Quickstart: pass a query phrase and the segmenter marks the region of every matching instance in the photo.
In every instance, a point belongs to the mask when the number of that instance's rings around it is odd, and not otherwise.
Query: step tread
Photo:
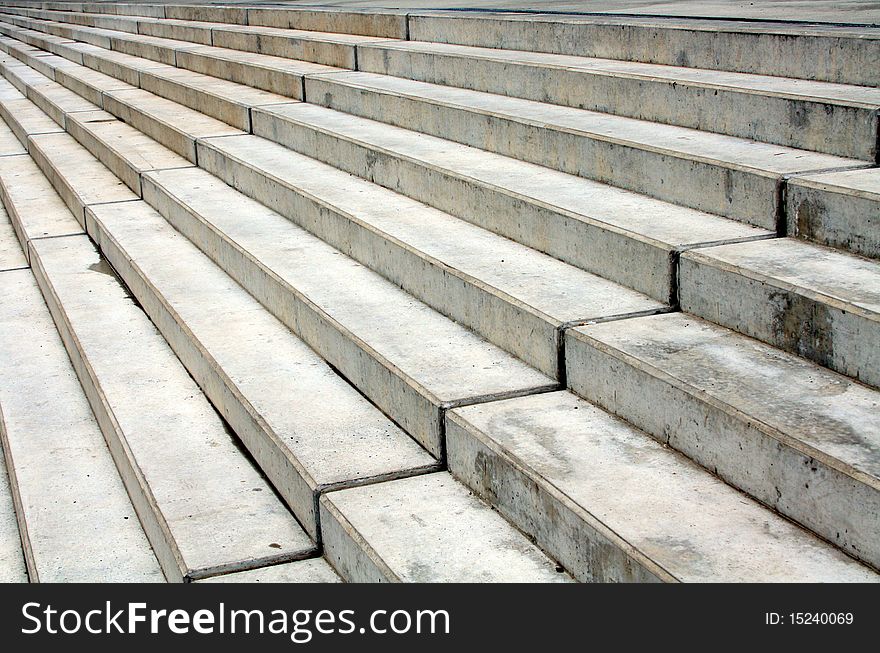
[[[602,222],[610,227],[677,248],[741,238],[760,236],[771,232],[715,215],[680,206],[580,177],[458,143],[312,104],[301,103],[296,105],[264,107],[255,112],[295,122],[418,162],[475,182],[487,185],[567,212],[578,219]]]
[[[337,72],[343,69],[316,63],[289,59],[278,56],[254,53],[211,46],[200,45],[191,48],[182,54],[179,64],[194,56],[205,57],[221,61],[247,64],[253,66],[285,72],[295,75],[315,74]]]
[[[833,172],[799,176],[790,179],[788,183],[792,185],[798,185],[816,188],[830,192],[839,192],[880,202],[880,169],[874,168]]]
[[[600,324],[568,331],[572,336],[619,358],[623,357],[649,374],[662,377],[680,387],[740,412],[775,431],[778,438],[880,490],[880,393],[801,358],[692,316],[677,313],[628,320],[610,325]]]
[[[796,172],[866,165],[863,161],[752,141],[740,138],[640,120],[465,89],[460,89],[371,73],[357,72],[340,72],[319,77],[323,82],[347,85],[385,94],[405,96],[421,102],[457,107],[480,114],[491,114],[548,129],[570,131],[598,139],[733,168],[750,170],[764,175],[779,176]]]
[[[765,241],[725,245],[687,252],[683,256],[689,260],[721,268],[772,286],[780,287],[880,323],[880,262],[793,238],[779,238]]]
[[[19,502],[19,521],[26,525],[31,582],[162,582],[164,578],[136,515],[38,287],[30,271],[23,271],[20,275],[3,277],[4,294],[10,301],[0,302],[0,392],[3,426],[3,444]]]
[[[570,70],[588,74],[620,76],[651,80],[660,80],[712,88],[725,88],[793,98],[815,99],[849,106],[880,107],[880,88],[737,72],[579,56],[460,45],[422,41],[389,41],[375,44],[365,44],[360,47],[381,50],[387,49],[471,59],[483,59],[509,63]]]
[[[6,471],[6,460],[1,446],[0,449],[0,583],[27,583],[28,579],[16,517],[9,481]]]
[[[142,87],[144,77],[152,77],[219,98],[247,106],[255,106],[287,103],[291,102],[291,98],[281,95],[181,68],[175,68],[170,70],[156,69],[142,73]]]
[[[4,79],[0,79],[0,115],[23,145],[27,143],[28,136],[42,134],[55,134],[63,132],[63,128],[56,123],[35,104],[18,91],[14,86]]]
[[[20,243],[13,225],[7,212],[1,204],[0,207],[0,271],[14,270],[28,266],[28,261]]]
[[[420,255],[462,273],[476,283],[485,284],[547,317],[557,326],[565,323],[601,319],[632,313],[662,309],[664,305],[624,287],[591,274],[387,189],[290,150],[283,146],[255,136],[248,135],[235,138],[207,139],[205,144],[258,170],[260,174],[271,180],[276,180],[317,201],[345,214],[354,220],[380,232],[385,238],[400,242]]]
[[[540,486],[553,497],[553,502],[577,513],[577,518],[600,532],[618,548],[635,550],[636,559],[659,576],[686,582],[880,582],[880,576],[806,531],[755,502],[684,457],[624,422],[568,392],[557,392],[460,408],[448,415],[457,428],[455,435],[450,434],[450,457],[459,464],[473,464],[470,455],[452,452],[460,438],[471,438],[501,455],[499,464],[515,469],[514,474]],[[546,532],[558,527],[549,521],[541,529]]]
[[[30,151],[41,170],[49,178],[79,222],[84,220],[84,207],[89,205],[134,200],[138,197],[117,177],[67,133],[34,135],[30,140]],[[64,185],[60,187],[55,183],[56,179]]]
[[[151,173],[147,176],[231,240],[349,331],[444,402],[452,402],[469,397],[502,394],[552,386],[548,378],[418,301],[391,283],[347,257],[278,214],[231,188],[209,173],[196,169]],[[395,316],[390,319],[376,316]]]
[[[341,579],[323,557],[269,566],[253,570],[220,575],[199,581],[201,583],[342,583]]]
[[[262,446],[273,446],[299,462],[299,470],[314,493],[326,488],[413,473],[436,466],[436,461],[345,381],[319,357],[145,202],[97,206],[90,210],[90,227],[98,232],[92,234],[112,263],[117,260],[107,249],[118,250],[117,269],[126,268],[122,278],[128,278],[129,269],[149,286],[150,290],[175,314],[175,322],[202,350],[224,382],[236,389],[237,395],[270,429],[276,441]],[[302,522],[313,520],[314,500],[310,495],[305,505],[292,506]]]
[[[156,504],[180,554],[184,567],[193,577],[221,569],[237,570],[271,561],[304,557],[314,550],[313,543],[280,502],[257,469],[239,450],[237,443],[153,325],[132,300],[84,235],[34,241],[33,256],[38,259],[38,279],[57,304],[55,311],[75,339],[75,348],[88,366],[88,384],[94,383],[122,441],[148,487],[142,488]]]
[[[378,580],[409,582],[571,582],[571,577],[555,570],[555,564],[501,517],[447,473],[438,473],[376,485],[333,492],[323,496],[321,502],[327,557],[346,580],[358,582],[374,582]],[[357,563],[364,558],[369,560],[374,570]]]
[[[9,211],[12,222],[18,233],[20,242],[26,243],[36,238],[83,234],[83,229],[31,157],[25,154],[21,156],[0,157],[0,197]]]

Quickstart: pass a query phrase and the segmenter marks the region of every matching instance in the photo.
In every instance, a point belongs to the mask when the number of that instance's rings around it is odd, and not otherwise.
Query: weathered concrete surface
[[[309,102],[419,131],[631,190],[685,206],[737,219],[767,229],[775,229],[780,206],[777,186],[784,175],[832,168],[865,167],[865,162],[672,126],[486,93],[361,72],[344,72],[306,77],[306,97]]]
[[[317,500],[321,491],[410,475],[436,469],[439,464],[382,413],[363,398],[312,351],[144,202],[95,206],[87,212],[90,234],[211,402],[220,411],[312,538],[318,539]]]
[[[168,581],[179,581],[309,557],[316,549],[250,460],[245,457],[227,428],[144,313],[135,304],[84,235],[64,238],[44,239],[31,242],[33,268],[54,319],[140,519]]]
[[[874,386],[880,386],[880,262],[792,238],[783,238],[760,242],[721,246],[686,253],[681,257],[679,278],[681,310],[748,335]]]
[[[759,141],[873,161],[875,157],[880,89],[775,77],[610,60],[422,42],[386,42],[358,47],[358,70],[459,87],[726,134]]]
[[[556,388],[556,384],[544,375],[414,299],[398,287],[345,256],[276,213],[236,191],[203,170],[189,169],[145,174],[143,198],[155,208],[284,323],[435,456],[442,455],[441,414],[446,407]]]
[[[20,528],[25,540],[25,552],[30,582],[160,582],[165,579],[142,529],[38,287],[30,270],[2,276],[4,299],[0,306],[0,433],[15,497]]]
[[[15,510],[6,469],[5,459],[2,448],[0,448],[0,583],[28,583],[27,573],[22,550],[22,546],[17,524]]]
[[[847,250],[860,255],[876,258],[880,258],[880,170],[871,169],[862,171],[847,171],[798,177],[788,181],[786,190],[787,206],[786,234]]]
[[[88,205],[132,200],[138,198],[125,184],[67,133],[32,136],[28,141],[30,155],[83,227],[85,226],[85,209]]]
[[[212,43],[211,23],[186,22],[169,19],[139,19],[135,20],[137,25],[137,33],[163,38],[167,38],[208,45]]]
[[[106,93],[104,102],[105,110],[192,162],[196,162],[196,140],[204,137],[241,134],[241,131],[215,119],[144,90],[135,89],[123,91],[111,91]]]
[[[716,477],[617,418],[565,391],[459,408],[447,414],[447,446],[450,471],[509,518],[581,581],[780,582],[879,582],[880,576],[811,534],[741,494]]]
[[[197,582],[204,583],[338,583],[343,582],[323,557],[299,561],[269,566],[254,570],[220,575]]]
[[[253,133],[420,201],[561,260],[665,302],[674,301],[675,252],[701,245],[767,237],[776,233],[674,205],[578,177],[431,136],[306,103],[253,109]]]
[[[16,78],[20,81],[19,90],[24,89],[28,99],[36,105],[56,123],[64,128],[64,115],[70,112],[89,110],[95,108],[93,104],[80,96],[16,60],[11,62],[0,60],[0,72],[10,81],[17,85]]]
[[[131,88],[131,85],[92,69],[69,62],[71,65],[54,68],[54,79],[63,86],[78,94],[98,107],[103,107],[103,92],[118,90],[125,90]],[[58,57],[65,62],[65,59]]]
[[[180,168],[193,166],[188,160],[176,154],[133,127],[115,118],[109,113],[102,111],[88,111],[68,115],[66,122],[68,132],[94,156],[106,166],[136,194],[141,197],[141,174],[148,171]]]
[[[801,523],[858,558],[880,567],[880,416],[880,393],[803,359],[686,314],[676,313],[579,328],[567,331],[566,354],[569,387],[579,395],[620,416],[770,506]]]
[[[77,221],[67,206],[31,158],[27,154],[18,156],[0,157],[0,200],[6,208],[22,249],[28,257],[29,251],[27,243],[36,238],[63,236],[83,233],[83,228]]]
[[[571,578],[563,572],[523,535],[447,473],[439,473],[324,494],[321,500],[322,527],[326,557],[342,577],[348,582],[570,582]]]
[[[0,121],[0,157],[25,154],[26,150],[14,133],[5,122]]]
[[[666,310],[667,306],[617,284],[585,272],[389,190],[255,136],[206,139],[199,142],[199,162],[202,167],[403,288],[407,292],[554,378],[561,376],[558,367],[561,329],[569,324],[618,319],[635,314],[648,314]]]
[[[409,38],[413,40],[574,55],[699,68],[724,70],[861,85],[877,86],[880,82],[876,74],[880,53],[880,31],[874,28],[815,26],[700,20],[584,16],[570,17],[549,15],[447,14],[433,12],[409,17]]]
[[[28,266],[28,261],[22,249],[22,246],[18,239],[14,227],[6,210],[0,205],[0,271],[14,270]]]

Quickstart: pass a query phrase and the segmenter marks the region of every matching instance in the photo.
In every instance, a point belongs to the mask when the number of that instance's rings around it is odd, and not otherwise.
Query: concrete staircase
[[[0,579],[37,581],[420,582],[457,581],[880,581],[880,74],[880,32],[867,28],[650,19],[97,3],[9,2],[0,7],[0,282],[0,431],[7,474],[0,483]]]

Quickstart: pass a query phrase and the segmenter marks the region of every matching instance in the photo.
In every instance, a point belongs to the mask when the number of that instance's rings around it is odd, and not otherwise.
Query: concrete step
[[[0,117],[11,130],[22,145],[27,148],[29,135],[48,134],[63,132],[62,128],[57,124],[38,107],[21,93],[10,83],[5,79],[0,79]]]
[[[874,72],[880,62],[880,30],[874,28],[844,27],[726,20],[608,16],[569,16],[462,13],[413,13],[408,17],[409,39],[483,47],[553,53],[798,78],[859,85],[878,86],[880,82]]]
[[[569,387],[580,396],[621,417],[720,476],[724,480],[819,534],[851,555],[880,569],[880,469],[876,452],[880,446],[880,393],[806,360],[687,314],[675,313],[568,330],[566,340],[566,357]]]
[[[554,381],[423,304],[393,284],[340,253],[276,213],[224,184],[221,180],[198,168],[148,173],[143,177],[144,199],[158,211],[318,353],[435,456],[443,455],[442,414],[447,408],[505,396],[513,396],[556,388]]]
[[[18,239],[14,227],[6,210],[0,205],[0,272],[19,269],[28,267],[28,261]]]
[[[200,139],[198,157],[200,166],[396,284],[414,296],[556,379],[563,375],[559,357],[564,329],[571,325],[611,320],[667,310],[664,304],[528,248],[381,187],[257,137],[249,136]]]
[[[17,524],[15,510],[6,469],[5,459],[2,448],[0,446],[0,583],[27,583],[28,579],[22,548],[22,544]]]
[[[359,488],[354,488],[325,494],[321,500],[322,528],[326,557],[344,580],[355,582],[571,582],[570,578],[524,536],[447,473],[438,473]]]
[[[725,216],[767,229],[775,229],[782,209],[778,189],[784,178],[795,173],[867,166],[865,162],[678,127],[532,101],[362,72],[343,72],[306,77],[305,94],[309,102],[418,131],[610,184],[684,206]]]
[[[40,238],[82,234],[84,230],[30,156],[26,154],[0,158],[0,200],[6,209],[22,250],[29,257],[28,242]]]
[[[327,365],[318,356],[144,202],[95,206],[87,211],[90,235],[209,399],[227,421],[311,537],[318,540],[317,500],[326,491],[436,470],[438,463]]]
[[[871,169],[860,171],[851,171],[803,176],[790,179],[786,189],[787,234],[845,250],[867,257],[880,258],[880,170]]]
[[[82,226],[85,227],[85,208],[91,205],[135,200],[137,196],[116,176],[66,133],[32,135],[27,143],[30,154],[38,166]]]
[[[253,133],[393,190],[571,264],[667,303],[676,301],[675,278],[678,252],[699,246],[774,236],[773,232],[674,205],[578,177],[461,144],[306,103],[295,103],[252,109]]]
[[[117,119],[105,111],[95,110],[75,113],[67,116],[66,124],[68,133],[129,187],[138,197],[142,195],[140,176],[147,171],[183,168],[193,166],[188,160],[171,151],[133,127]]]
[[[164,578],[123,485],[106,444],[31,272],[25,269],[15,274],[4,274],[0,279],[6,301],[0,303],[0,433],[15,500],[30,582],[162,582]]]
[[[796,525],[746,497],[697,465],[617,418],[570,393],[557,392],[460,408],[447,413],[448,460],[451,473],[498,509],[579,580],[589,582],[654,581],[679,582],[879,582],[880,576]]]
[[[730,135],[775,144],[872,161],[877,157],[877,135],[880,89],[875,88],[673,66],[413,41],[362,44],[358,48],[358,70],[550,103]]]
[[[685,311],[803,357],[868,384],[880,387],[880,262],[792,238],[784,238],[764,242],[720,246],[685,253],[681,258],[679,276],[681,308]]]
[[[380,37],[299,29],[282,28],[243,24],[223,24],[227,21],[213,22],[150,17],[103,16],[99,14],[49,11],[34,11],[25,13],[32,18],[126,32],[272,55],[352,69],[357,67],[356,47],[361,44],[387,41],[389,37]],[[20,15],[16,9],[5,7],[6,15]]]
[[[203,583],[341,583],[342,581],[333,569],[323,557],[270,566],[248,571],[232,573],[206,579],[198,582]]]
[[[36,276],[86,394],[100,424],[138,515],[168,580],[189,580],[307,557],[314,553],[316,547],[290,514],[254,465],[239,449],[235,439],[146,316],[135,304],[84,235],[33,241],[31,256]]]

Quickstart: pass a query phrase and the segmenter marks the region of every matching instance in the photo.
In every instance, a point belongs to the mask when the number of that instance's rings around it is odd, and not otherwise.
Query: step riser
[[[180,51],[177,55],[176,65],[185,69],[253,87],[259,89],[299,100],[303,100],[303,76],[284,71],[271,69],[236,61],[220,60],[195,52]]]
[[[747,335],[873,386],[880,386],[880,323],[876,313],[854,312],[848,304],[836,304],[835,300],[811,297],[808,292],[768,284],[765,280],[749,278],[722,264],[710,264],[696,256],[684,255],[680,262],[680,300],[682,310]]]
[[[141,72],[139,76],[139,84],[140,88],[183,105],[219,120],[244,131],[250,131],[250,110],[247,105],[234,102],[215,95],[208,95],[200,91],[192,89],[168,79],[163,79],[158,75],[145,72]]]
[[[376,358],[370,348],[358,341],[304,297],[204,223],[152,182],[149,174],[143,177],[144,199],[262,304],[271,313],[314,349],[323,358],[336,368],[354,385],[435,456],[442,454],[441,408],[386,363]]]
[[[684,206],[732,218],[767,229],[776,229],[779,214],[778,189],[780,181],[777,177],[744,169],[726,168],[708,163],[625,146],[579,134],[451,107],[432,105],[405,97],[378,93],[333,82],[333,75],[306,77],[306,98],[310,102],[345,112],[411,129],[638,192]],[[701,188],[700,194],[692,192],[693,188]]]
[[[355,46],[321,42],[267,34],[251,34],[244,32],[231,30],[227,31],[219,28],[212,31],[214,46],[311,62],[352,70],[357,68],[357,59]],[[183,38],[179,33],[174,38]]]
[[[468,430],[454,413],[448,413],[446,420],[447,459],[449,471],[486,501],[500,510],[502,514],[562,564],[578,581],[586,582],[675,582],[675,578],[645,558],[611,532],[583,519],[570,504],[556,496],[546,484],[539,484],[521,472],[501,454]]]
[[[880,490],[788,445],[768,428],[731,407],[675,387],[668,381],[642,371],[622,355],[616,356],[569,331],[566,338],[566,358],[569,388],[578,395],[619,416],[663,442],[680,451],[727,482],[805,526],[850,554],[880,569]]]
[[[876,71],[880,65],[880,40],[841,36],[819,36],[727,31],[669,28],[658,25],[615,24],[612,19],[604,19],[606,24],[535,20],[513,20],[500,17],[484,18],[425,16],[412,15],[409,19],[410,39],[414,40],[593,57],[800,78],[859,85],[878,86]]]
[[[377,148],[369,148],[255,108],[252,112],[253,133],[405,195],[590,272],[634,289],[660,301],[670,302],[674,296],[675,255],[670,249],[571,217],[562,212],[504,191],[387,153]]]
[[[787,218],[786,234],[853,252],[863,256],[880,259],[880,195],[874,194],[819,189],[809,182],[792,179],[786,186]]]
[[[494,343],[555,378],[559,377],[560,325],[539,315],[470,279],[453,273],[445,267],[420,256],[414,251],[360,224],[335,208],[316,201],[303,191],[266,176],[258,170],[226,156],[212,146],[210,140],[199,143],[199,162],[201,167],[224,180],[248,196],[269,207],[371,269],[376,271],[440,312],[464,324]]]
[[[800,99],[645,77],[628,77],[582,70],[560,69],[479,59],[414,52],[368,45],[358,47],[358,70],[516,97],[719,133],[771,143],[871,161],[876,160],[877,108],[850,106],[818,100]]]

